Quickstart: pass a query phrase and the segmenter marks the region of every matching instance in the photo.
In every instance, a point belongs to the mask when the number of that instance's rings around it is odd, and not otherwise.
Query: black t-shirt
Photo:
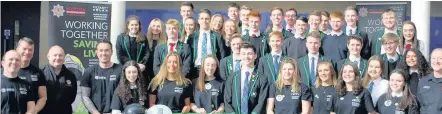
[[[192,81],[193,82],[192,84],[194,89],[193,91],[194,96],[193,96],[194,102],[198,108],[204,108],[206,112],[212,112],[213,110],[217,110],[224,101],[223,95],[224,85],[223,81],[220,79],[216,79],[208,81],[205,81],[204,89],[205,91],[203,92],[199,91],[197,87],[197,82],[198,78],[197,78]]]
[[[332,107],[333,109],[332,105],[333,101],[332,103],[333,98],[336,94],[336,91],[334,86],[320,86],[319,88],[313,87],[312,86],[312,90],[313,94],[312,93],[313,99],[313,114],[330,114],[330,111]]]
[[[1,75],[1,114],[22,114],[26,113],[27,109],[27,102],[31,101],[35,101],[36,95],[35,97],[34,93],[27,82],[17,77],[15,78],[9,78],[3,75]]]
[[[61,70],[59,74],[57,76],[55,69],[51,65],[47,65],[42,69],[47,81],[47,100],[45,106],[45,108],[39,113],[42,114],[65,114],[72,113],[72,105],[71,105],[74,101],[76,97],[77,91],[77,80],[75,75],[63,65]]]
[[[271,84],[269,90],[269,98],[275,98],[274,102],[275,104],[274,109],[274,113],[277,114],[300,114],[302,111],[302,101],[312,101],[311,90],[305,85],[300,83],[300,87],[298,92],[292,91],[291,85],[285,85],[281,90],[277,89],[275,84]]]
[[[113,64],[113,66],[109,68],[105,69],[101,68],[99,65],[92,66],[87,69],[86,70],[83,75],[82,78],[80,86],[87,87],[91,89],[91,95],[90,97],[95,106],[99,112],[106,113],[112,112],[110,106],[112,101],[112,97],[116,88],[117,88],[118,84],[120,80],[122,70],[122,66],[118,64]]]
[[[163,83],[162,88],[159,87],[154,90],[155,91],[149,90],[149,94],[156,95],[156,104],[161,104],[169,107],[174,113],[179,112],[181,112],[183,108],[185,105],[185,100],[186,98],[190,98],[192,95],[192,86],[189,84],[186,86],[185,87],[177,85],[176,81],[173,81],[165,80],[164,85]],[[154,89],[152,88],[151,88],[149,89]]]
[[[46,86],[46,82],[45,77],[42,71],[38,68],[32,65],[27,66],[29,67],[22,68],[19,70],[18,75],[19,78],[24,80],[29,83],[30,83],[31,88],[36,96],[38,99],[38,87],[41,86]]]
[[[417,104],[415,105],[409,104],[407,108],[403,110],[397,110],[397,106],[399,105],[401,98],[399,97],[392,97],[391,95],[389,99],[387,99],[387,93],[385,93],[378,99],[376,107],[376,111],[380,114],[417,114],[418,112],[418,108]]]
[[[334,107],[332,111],[333,112],[335,112],[337,114],[366,114],[369,112],[375,112],[372,100],[369,92],[365,89],[363,89],[359,94],[355,95],[354,96],[353,92],[348,92],[341,96],[335,95],[333,103]]]
[[[134,89],[130,89],[130,92],[131,96],[127,102],[124,102],[120,96],[118,94],[117,89],[115,92],[113,96],[111,107],[111,109],[116,110],[118,110],[123,111],[125,107],[131,104],[136,103],[137,103],[145,107],[148,107],[148,94],[146,99],[141,99],[139,96],[138,92],[137,92],[139,88],[132,88]]]

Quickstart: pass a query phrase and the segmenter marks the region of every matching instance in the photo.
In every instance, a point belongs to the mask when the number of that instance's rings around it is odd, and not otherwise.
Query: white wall
[[[47,1],[41,1],[40,24],[40,37],[39,60],[39,67],[42,68],[46,65],[48,64],[48,60],[46,56],[48,52],[49,48],[48,42],[48,28],[49,24],[48,20],[49,16],[48,10],[49,12],[49,2]]]

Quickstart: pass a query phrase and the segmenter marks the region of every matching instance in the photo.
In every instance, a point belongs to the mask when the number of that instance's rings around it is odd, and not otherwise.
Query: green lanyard
[[[256,69],[252,74],[251,80],[253,83],[251,88],[250,89],[248,97],[249,95],[249,99],[252,94],[253,92],[253,90],[257,81],[258,78],[259,80],[259,76],[256,72]],[[238,73],[236,73],[234,78],[234,90],[236,98],[237,108],[238,109],[240,109],[240,104],[238,99],[238,97],[239,99],[238,94],[237,86],[238,88],[237,81],[236,77],[238,77]],[[256,77],[252,76],[255,75],[256,75]],[[245,85],[243,86],[247,86],[249,85]],[[239,72],[240,74],[242,73],[240,72]]]
[[[130,60],[131,59],[132,61],[132,58],[127,47],[127,36],[124,36],[124,40],[123,43],[127,54]],[[140,56],[144,46],[146,45],[142,44],[141,45],[141,46],[137,54],[136,62],[138,63],[139,61]]]
[[[375,38],[376,42],[376,45],[375,54],[379,54],[378,53],[380,54],[379,49],[380,51],[381,46],[380,48],[380,42],[383,35],[384,35],[385,30],[386,29],[382,30],[378,33],[377,37],[378,39]],[[402,34],[400,30],[398,28],[396,31],[399,37],[400,36],[402,35]]]
[[[360,69],[359,69],[361,72],[361,77],[363,78],[365,74],[366,67],[367,63],[366,62],[368,61],[361,59],[362,63],[361,61],[362,65]],[[348,62],[349,61],[350,61],[347,57],[344,61],[344,64]]]
[[[193,60],[194,62],[196,59],[197,53],[197,49],[196,51],[197,47],[196,37],[197,39],[196,34],[200,35],[199,34],[199,31],[195,31],[197,32],[194,32],[192,40],[193,40],[193,57],[194,55]],[[210,33],[211,40],[212,46],[212,51],[213,55],[216,55],[217,51],[216,46],[215,34],[211,32]],[[207,44],[203,44],[201,45],[205,45]]]
[[[305,68],[303,68],[305,72],[307,79],[306,77],[307,81],[307,86],[310,87],[310,74],[309,76],[310,73],[307,69],[307,67],[305,63],[307,61],[308,63],[307,57],[308,59],[308,55],[306,55],[305,57],[304,55],[303,63],[303,67]],[[323,60],[323,58],[320,54],[319,56],[320,60]]]
[[[183,45],[184,44],[180,41],[178,41],[177,44],[178,48],[176,52],[176,53],[180,55],[182,51]],[[166,56],[166,53],[164,53],[165,51],[165,49],[167,46],[165,42],[162,46],[161,50],[160,50],[162,54],[161,54],[163,58]]]

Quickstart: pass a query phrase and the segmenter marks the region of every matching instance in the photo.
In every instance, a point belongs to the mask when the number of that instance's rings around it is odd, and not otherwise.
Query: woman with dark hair
[[[370,57],[368,61],[366,72],[367,72],[364,77],[362,84],[362,86],[368,90],[369,91],[372,98],[373,104],[376,104],[377,101],[380,96],[387,92],[388,88],[388,80],[385,79],[386,75],[383,71],[383,62],[381,56],[375,55],[371,57]]]
[[[422,52],[426,51],[424,49],[425,46],[422,41],[418,40],[416,36],[417,36],[417,30],[415,25],[414,22],[410,21],[404,21],[402,25],[402,29],[403,33],[400,40],[399,39],[399,44],[400,54],[403,55],[405,51],[409,50],[410,49],[416,49],[421,51]]]
[[[140,18],[134,15],[132,15],[127,18],[125,32],[118,35],[115,48],[116,46],[117,57],[120,63],[123,64],[127,62],[128,61],[133,60],[137,63],[140,68],[141,71],[144,71],[147,65],[150,53],[149,45],[148,41],[146,37],[142,32],[141,23]]]
[[[317,69],[315,87],[312,87],[312,91],[314,96],[313,101],[313,114],[330,114],[330,110],[333,96],[335,96],[336,73],[333,67],[333,63],[329,60],[322,60],[318,62]]]
[[[125,107],[129,105],[134,103],[138,103],[143,106],[147,108],[148,106],[147,92],[147,88],[143,78],[142,77],[141,71],[138,65],[135,61],[131,60],[127,62],[126,62],[123,67],[121,76],[124,78],[120,80],[118,87],[117,87],[112,99],[111,107],[112,111],[112,114],[121,114]]]
[[[401,69],[405,71],[405,72],[410,75],[405,75],[406,77],[407,82],[411,91],[416,96],[418,83],[421,78],[431,73],[430,66],[428,62],[427,62],[422,54],[418,49],[412,48],[404,53],[404,59],[401,59],[397,66],[396,67],[397,69]]]
[[[407,79],[406,77],[407,75],[405,71],[401,69],[394,69],[391,74],[389,85],[388,92],[382,95],[377,102],[376,110],[380,113],[378,114],[419,114],[419,109],[417,101],[415,97],[411,92],[407,83]]]
[[[311,89],[301,81],[296,60],[292,59],[287,59],[282,61],[280,65],[281,69],[279,69],[279,78],[275,82],[270,85],[269,90],[269,97],[267,101],[267,114],[308,114],[310,113],[312,97],[311,94]]]
[[[219,76],[215,76],[219,73],[215,73],[219,64],[219,63],[216,57],[212,55],[207,55],[203,61],[199,75],[199,77],[193,80],[194,90],[194,103],[192,103],[192,109],[194,112],[201,113],[219,113],[224,112],[223,94],[224,86],[222,79],[219,78]]]
[[[343,65],[340,72],[339,71],[339,76],[338,81],[336,85],[336,91],[337,95],[334,98],[333,109],[332,107],[331,112],[338,114],[376,114],[372,101],[370,94],[367,89],[364,89],[361,84],[360,73],[357,66],[350,62],[348,62]]]
[[[192,88],[190,80],[185,77],[180,69],[181,69],[181,60],[180,55],[174,52],[169,52],[162,63],[158,74],[154,77],[149,85],[149,106],[151,107],[157,104],[165,105],[171,109],[173,113],[185,113],[190,111],[191,107],[191,102],[190,98],[192,95]]]

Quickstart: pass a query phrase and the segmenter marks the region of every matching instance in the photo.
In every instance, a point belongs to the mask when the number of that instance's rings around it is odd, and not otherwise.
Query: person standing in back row
[[[359,15],[358,11],[355,7],[351,6],[350,6],[345,9],[345,16],[346,28],[344,28],[344,32],[347,36],[356,35],[361,37],[362,39],[362,48],[360,52],[361,57],[365,59],[367,59],[371,56],[370,52],[370,48],[368,36],[366,32],[360,30],[357,25],[359,17]]]
[[[390,9],[386,9],[382,14],[382,22],[384,26],[385,29],[378,31],[378,32],[375,37],[372,38],[374,39],[370,39],[371,43],[371,55],[380,55],[386,53],[384,46],[382,44],[382,38],[385,34],[390,33],[396,34],[398,36],[402,36],[402,32],[397,26],[397,18],[396,13],[394,10]],[[394,49],[399,53],[401,53],[399,49],[399,48]]]
[[[343,33],[342,28],[344,21],[344,15],[340,12],[334,12],[330,14],[330,24],[332,28],[330,35],[327,35],[322,41],[322,48],[324,52],[324,56],[328,57],[329,58],[334,62],[336,62],[343,59],[347,57],[347,53],[344,51],[347,49],[346,44],[347,40],[347,36]]]
[[[28,82],[33,90],[34,94],[37,95],[38,100],[36,102],[34,112],[37,113],[41,111],[44,107],[47,101],[47,93],[46,82],[45,77],[42,71],[37,67],[30,64],[31,59],[33,58],[34,52],[34,41],[28,37],[24,37],[18,41],[16,51],[20,54],[21,58],[21,68],[18,73],[18,77]]]

